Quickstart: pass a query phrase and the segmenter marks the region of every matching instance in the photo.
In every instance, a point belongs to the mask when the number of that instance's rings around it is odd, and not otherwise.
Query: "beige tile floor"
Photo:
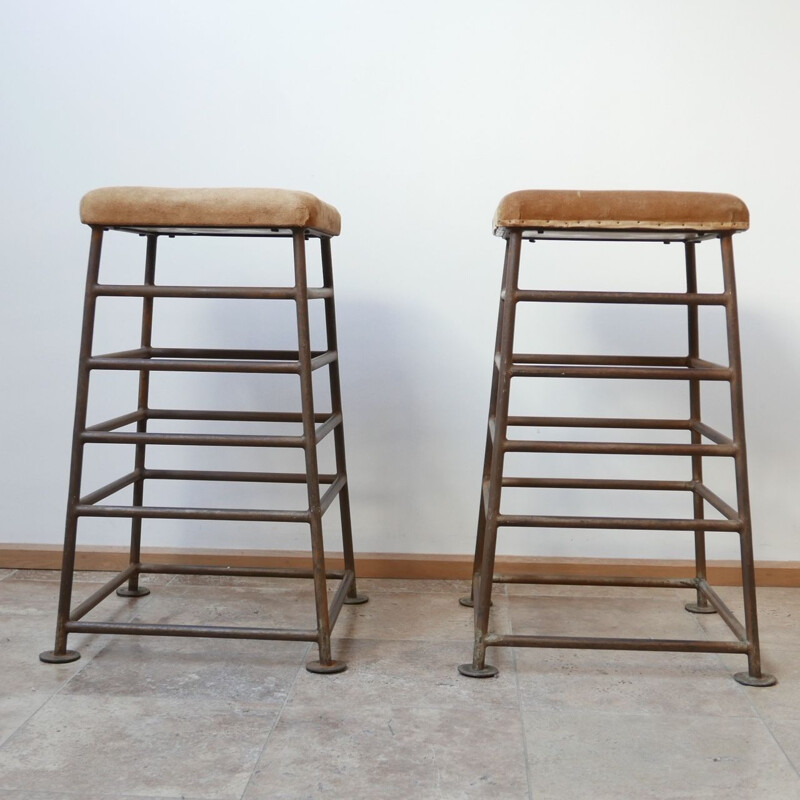
[[[776,673],[781,683],[772,689],[748,689],[733,682],[731,672],[744,668],[744,658],[709,655],[501,649],[489,652],[501,675],[490,681],[469,680],[456,674],[456,664],[470,659],[471,614],[455,601],[467,588],[459,582],[363,580],[359,587],[371,596],[369,604],[344,608],[336,630],[335,656],[349,662],[348,672],[331,676],[311,675],[302,666],[311,655],[307,644],[111,636],[73,636],[69,642],[84,656],[73,664],[44,665],[37,653],[52,646],[58,573],[0,570],[0,800],[154,800],[265,800],[297,798],[442,799],[709,798],[775,800],[800,796],[800,589],[762,589],[759,594],[766,668]],[[724,636],[719,618],[685,614],[678,590],[584,589],[553,587],[499,587],[493,610],[493,628],[499,630],[693,637]],[[308,581],[211,580],[154,576],[151,596],[138,600],[110,598],[92,613],[94,617],[153,621],[308,626],[314,610]],[[76,600],[90,593],[106,575],[82,572],[74,585]],[[738,592],[725,588],[720,592],[735,606]]]

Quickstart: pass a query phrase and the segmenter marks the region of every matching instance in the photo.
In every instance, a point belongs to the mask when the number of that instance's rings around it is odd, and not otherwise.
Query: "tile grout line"
[[[800,782],[800,765],[796,765],[792,758],[788,754],[775,735],[769,723],[755,706],[753,706],[758,719],[764,726],[772,739],[798,777],[798,781]],[[752,703],[748,695],[748,702]],[[743,692],[746,687],[742,687]]]
[[[521,726],[521,734],[525,764],[525,771],[528,790],[528,796],[529,800],[533,800],[533,785],[530,764],[529,751],[523,711],[518,669],[516,654],[516,648],[510,648],[512,661],[515,673],[515,679],[519,717]]]
[[[255,760],[253,768],[241,794],[239,800],[243,800],[252,782],[259,764],[265,752],[272,734],[281,718],[295,685],[303,669],[311,647],[311,643],[309,643],[304,652],[293,680],[286,693],[286,696],[280,708],[260,750]]]
[[[85,659],[81,656],[82,665],[52,692],[43,701],[35,710],[18,725],[0,745],[0,749],[5,748],[12,740],[45,706],[65,689],[67,685],[86,669],[90,663],[111,644],[117,635],[112,633],[109,639],[91,658]],[[136,616],[135,612],[130,619]],[[152,601],[151,597],[148,602]]]
[[[741,685],[737,683],[736,687],[740,694],[743,693],[748,704],[754,713],[756,718],[761,722],[774,742],[789,764],[798,776],[800,781],[800,765],[796,765],[792,759],[786,752],[770,726],[769,722],[764,716],[753,701],[752,696],[745,686]],[[728,673],[732,681],[733,679],[729,667],[724,661],[721,654],[716,654],[719,662]],[[699,618],[696,618],[696,622],[708,638],[710,635],[702,625]],[[760,691],[768,691],[770,687],[762,687]]]
[[[796,765],[793,760],[788,754],[774,733],[768,721],[753,701],[751,692],[749,692],[747,687],[737,683],[737,689],[746,696],[747,702],[754,712],[757,718],[763,725],[774,742],[789,764],[798,776],[800,782],[800,765]],[[770,687],[755,687],[754,691],[769,691]]]
[[[514,671],[517,700],[517,708],[519,715],[524,758],[526,779],[528,790],[528,800],[533,800],[533,784],[530,765],[529,750],[525,725],[518,665],[516,648],[512,647],[509,648]],[[509,631],[513,634],[513,619],[510,606],[512,597],[508,594],[506,585],[506,593]]]

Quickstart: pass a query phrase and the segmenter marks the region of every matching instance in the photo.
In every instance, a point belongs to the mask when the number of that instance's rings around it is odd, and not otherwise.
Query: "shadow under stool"
[[[776,679],[761,672],[742,392],[742,378],[732,242],[733,234],[749,227],[749,212],[742,200],[727,194],[635,191],[517,191],[502,198],[494,219],[495,234],[506,239],[506,245],[471,595],[460,602],[474,608],[475,643],[472,662],[459,666],[461,674],[472,677],[494,677],[498,669],[486,663],[486,648],[499,646],[590,649],[733,653],[747,655],[749,669],[734,676],[740,684],[770,687]],[[696,592],[696,600],[684,606],[692,613],[718,613],[736,637],[734,641],[489,633],[489,622],[493,583],[687,588]],[[695,578],[677,579],[530,574],[494,574],[496,542],[500,527],[694,532]],[[524,353],[514,351],[516,315],[519,303],[650,305],[683,306],[687,309],[688,354],[679,356],[620,356]],[[682,243],[686,292],[555,291],[519,288],[521,247],[524,240]],[[510,415],[509,408],[512,379],[561,378],[684,381],[688,386],[687,418],[665,419]],[[592,517],[502,513],[501,496],[504,488],[690,492],[693,518]],[[504,463],[508,453],[577,454],[690,457],[692,474],[686,480],[532,477],[507,476]],[[739,535],[744,608],[743,625],[707,581],[705,532],[731,532]],[[508,437],[509,428],[624,429],[684,432],[685,442],[650,443],[591,441],[528,440]],[[725,311],[728,365],[713,363],[700,356],[699,307],[716,305]],[[701,421],[701,386],[708,380],[729,385],[732,434],[728,436]],[[722,292],[698,292],[696,246],[711,240],[720,242],[723,288]],[[737,501],[735,509],[703,482],[704,457],[733,459]],[[706,504],[718,513],[707,519]]]
[[[41,661],[56,663],[76,660],[80,653],[66,648],[70,633],[119,634],[304,641],[317,643],[319,658],[305,665],[310,672],[338,673],[347,667],[331,657],[331,632],[343,605],[367,602],[356,589],[342,415],[330,239],[341,231],[338,210],[307,193],[276,189],[169,189],[138,187],[115,187],[92,190],[81,201],[81,220],[91,228],[61,580],[54,650],[40,654]],[[313,579],[317,624],[301,629],[86,621],[84,617],[111,593],[136,598],[150,593],[138,576],[150,573]],[[311,568],[246,568],[209,565],[142,563],[140,550],[143,519],[303,523],[310,528]],[[297,350],[162,347],[152,345],[154,301],[159,298],[293,301],[296,311]],[[290,287],[165,285],[156,283],[156,248],[162,237],[249,237],[263,240],[292,239],[294,282]],[[152,372],[297,375],[300,412],[151,408],[150,387]],[[186,481],[306,485],[307,508],[299,510],[162,506],[144,505],[145,485],[152,481]],[[79,519],[89,517],[131,519],[129,565],[75,608],[71,607]],[[305,472],[274,472],[153,469],[146,460],[150,447],[296,448],[304,453]],[[140,345],[134,349],[100,355],[92,354],[98,298],[139,298],[142,306]],[[109,369],[138,372],[138,398],[131,398],[134,411],[87,426],[91,374]],[[140,235],[145,243],[143,283],[139,284],[100,283],[101,249],[106,232]],[[86,446],[134,445],[133,470],[88,493],[82,493],[82,476]],[[324,513],[339,498],[345,569],[326,569],[322,522]],[[186,423],[277,423],[302,429],[294,435],[184,432]],[[324,304],[326,349],[312,350],[309,304],[317,299]],[[317,411],[314,401],[313,372],[328,367],[331,410]],[[319,242],[323,286],[309,287],[306,258],[308,241]],[[317,445],[329,434],[334,439],[335,473],[319,473]],[[126,505],[103,501],[132,486],[132,501]],[[175,432],[155,432],[149,422],[167,420]],[[327,579],[341,581],[329,605]]]

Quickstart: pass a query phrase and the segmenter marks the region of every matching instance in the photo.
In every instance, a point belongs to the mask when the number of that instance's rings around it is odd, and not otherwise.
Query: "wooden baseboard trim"
[[[565,558],[546,557],[498,556],[496,570],[505,573],[530,573],[661,578],[693,577],[693,563],[688,560]],[[471,555],[361,553],[356,556],[359,577],[415,579],[468,579],[471,572]],[[150,548],[143,551],[143,560],[156,563],[200,564],[245,567],[310,567],[309,553],[294,551],[276,551]],[[60,569],[62,548],[58,545],[0,544],[0,568],[25,569]],[[127,564],[127,549],[119,546],[80,547],[76,556],[76,569],[119,571]],[[759,586],[800,587],[800,561],[763,561],[756,564],[756,579]],[[742,582],[737,561],[713,561],[708,564],[708,581],[714,585],[738,585]],[[328,563],[333,569],[342,568],[341,553],[332,553]]]

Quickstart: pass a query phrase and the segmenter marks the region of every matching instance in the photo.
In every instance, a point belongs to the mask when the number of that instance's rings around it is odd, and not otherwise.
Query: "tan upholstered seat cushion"
[[[210,228],[307,228],[331,235],[339,235],[341,226],[339,211],[309,193],[274,188],[211,188],[181,189],[142,187],[109,187],[92,190],[82,198],[80,209],[81,221],[87,224],[118,227]]]
[[[695,192],[649,191],[607,191],[530,190],[513,192],[501,200],[494,218],[494,228],[580,229],[585,230],[648,230],[729,231],[746,230],[749,226],[749,212],[743,201],[733,195]]]

